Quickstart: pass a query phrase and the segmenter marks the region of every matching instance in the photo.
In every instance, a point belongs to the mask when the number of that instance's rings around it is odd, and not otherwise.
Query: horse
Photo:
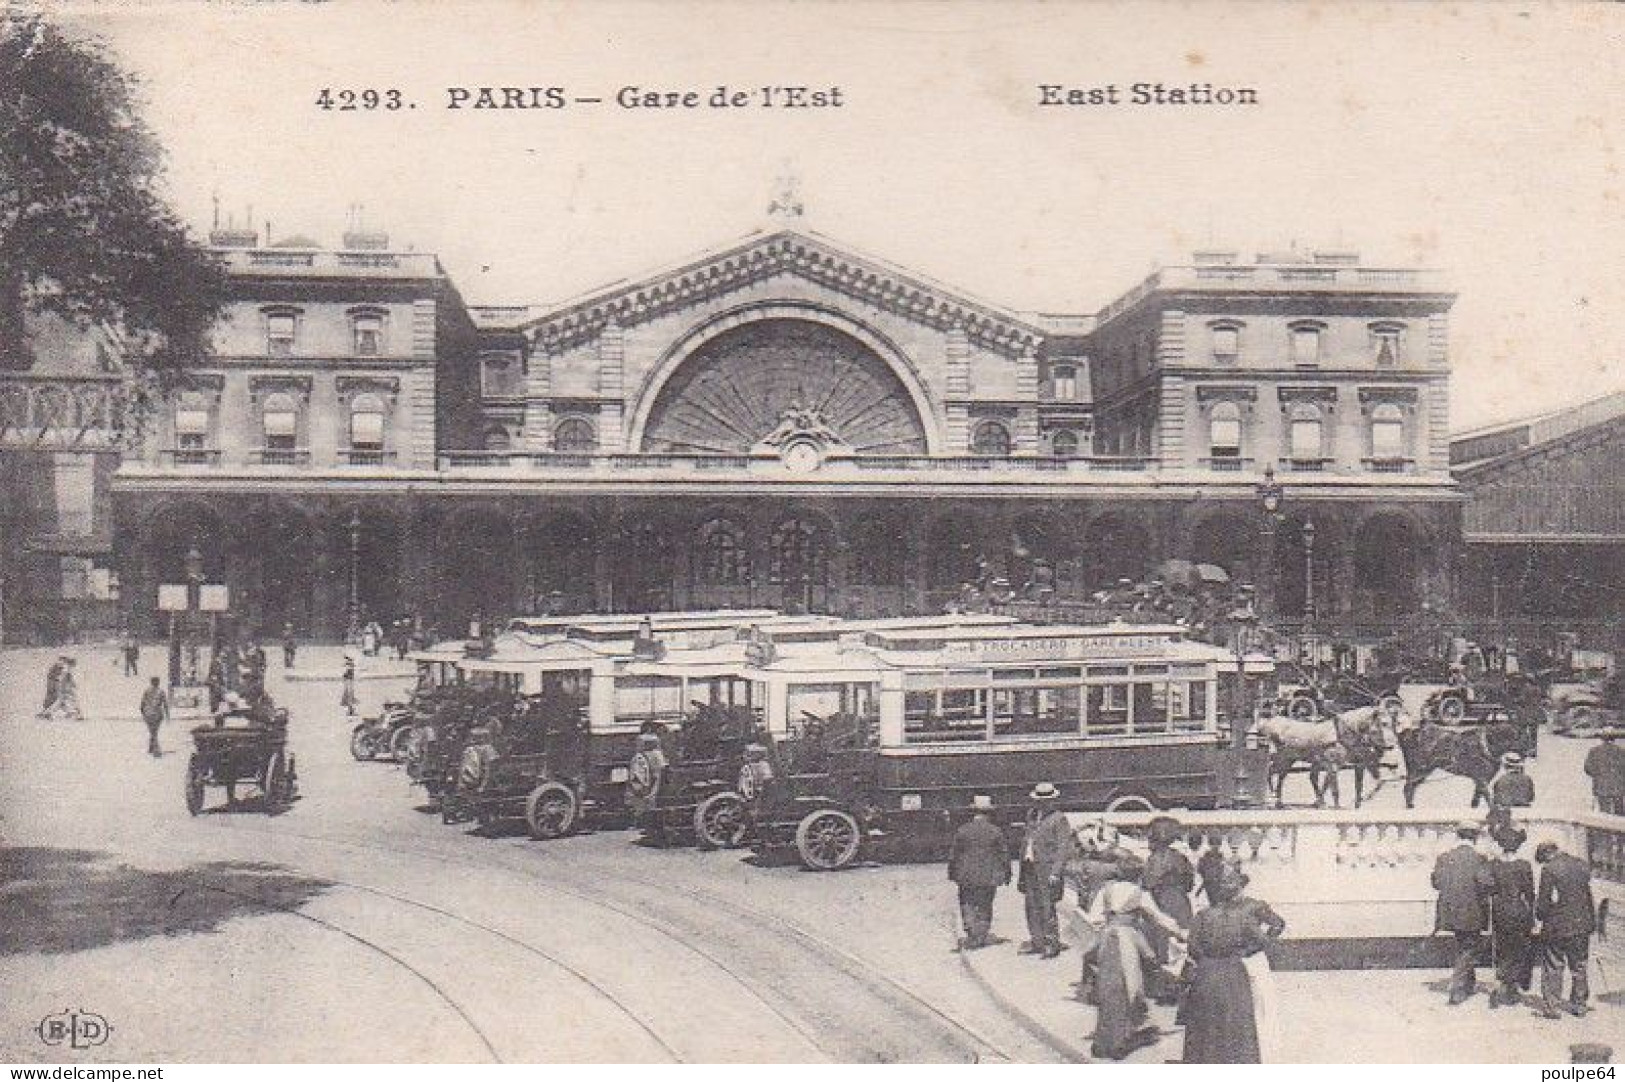
[[[1280,807],[1286,774],[1300,762],[1308,763],[1316,807],[1323,806],[1325,787],[1329,787],[1335,807],[1340,807],[1339,771],[1347,765],[1355,769],[1355,807],[1362,805],[1365,775],[1368,770],[1375,776],[1387,744],[1388,713],[1376,707],[1364,707],[1314,721],[1278,716],[1264,718],[1257,724],[1257,731],[1271,743],[1269,774],[1273,780],[1276,804]]]
[[[1414,793],[1433,771],[1442,770],[1473,780],[1474,790],[1469,807],[1476,808],[1481,800],[1487,805],[1491,802],[1489,784],[1499,770],[1502,757],[1507,751],[1519,750],[1524,736],[1518,725],[1502,722],[1466,730],[1454,729],[1426,721],[1400,728],[1397,736],[1406,771],[1403,791],[1406,807],[1414,808]]]

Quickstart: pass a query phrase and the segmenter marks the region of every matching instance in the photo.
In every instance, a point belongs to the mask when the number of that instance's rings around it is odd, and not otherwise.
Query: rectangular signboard
[[[170,612],[188,610],[188,587],[184,585],[159,585],[158,590],[158,610]]]
[[[212,584],[206,584],[199,587],[199,605],[200,611],[209,612],[226,612],[229,607],[229,589],[226,585]]]

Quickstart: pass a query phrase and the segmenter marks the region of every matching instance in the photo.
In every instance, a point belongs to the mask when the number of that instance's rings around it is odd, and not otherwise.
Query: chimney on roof
[[[238,227],[233,216],[229,216],[223,226],[221,222],[219,202],[217,194],[214,198],[214,206],[212,226],[209,236],[209,242],[211,246],[222,248],[254,248],[258,246],[258,235],[252,227],[252,216],[248,219],[249,225],[245,227]]]
[[[388,250],[389,245],[389,236],[387,231],[366,229],[364,218],[364,204],[352,203],[348,209],[347,227],[342,237],[343,248],[347,250],[374,251]]]

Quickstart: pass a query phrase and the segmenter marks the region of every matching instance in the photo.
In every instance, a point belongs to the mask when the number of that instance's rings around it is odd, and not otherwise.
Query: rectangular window
[[[264,415],[264,431],[268,440],[275,437],[285,437],[292,439],[296,434],[296,414],[289,412],[269,412]]]
[[[1211,423],[1211,456],[1216,458],[1223,457],[1239,457],[1241,450],[1241,423],[1238,417],[1215,417]]]
[[[1107,684],[1087,686],[1087,705],[1086,733],[1091,736],[1118,736],[1126,734],[1128,730],[1129,697],[1127,684]]]
[[[1076,399],[1076,381],[1075,370],[1070,367],[1056,367],[1053,373],[1053,397],[1059,401],[1070,401]]]
[[[1174,682],[1168,685],[1167,699],[1170,728],[1174,731],[1188,732],[1204,730],[1206,722],[1207,686],[1205,682]]]
[[[1133,707],[1132,732],[1137,735],[1167,733],[1169,724],[1169,708],[1168,685],[1163,683],[1134,683],[1133,688]]]
[[[1213,329],[1213,353],[1216,359],[1224,361],[1234,361],[1239,354],[1239,330],[1234,327],[1218,327]]]
[[[181,409],[176,411],[175,420],[176,435],[183,437],[194,436],[201,438],[207,436],[209,425],[209,411],[198,409]]]
[[[1057,687],[1001,688],[993,690],[993,716],[995,737],[1018,738],[1076,734],[1079,730],[1081,698],[1079,688],[1075,686]]]
[[[904,743],[958,742],[983,741],[987,739],[987,691],[980,689],[948,689],[940,691],[913,691],[905,693]]]
[[[524,394],[522,368],[517,359],[509,355],[493,354],[481,358],[481,394],[486,397],[513,397]]]
[[[1294,364],[1300,366],[1315,366],[1320,363],[1321,345],[1321,331],[1316,328],[1299,327],[1292,331],[1292,356]]]
[[[681,679],[676,677],[658,676],[626,676],[615,681],[615,718],[621,722],[652,720],[679,720],[683,713]]]
[[[1405,453],[1403,422],[1380,420],[1372,424],[1372,433],[1373,457],[1380,460],[1395,460],[1403,458]]]
[[[296,318],[293,314],[279,313],[267,316],[267,349],[271,356],[291,356],[294,349],[296,327]]]
[[[1376,365],[1383,367],[1398,366],[1401,353],[1402,339],[1402,330],[1397,327],[1382,327],[1373,331],[1372,336],[1373,358]]]
[[[354,318],[354,353],[359,356],[378,356],[382,351],[382,319],[375,315],[362,315]]]

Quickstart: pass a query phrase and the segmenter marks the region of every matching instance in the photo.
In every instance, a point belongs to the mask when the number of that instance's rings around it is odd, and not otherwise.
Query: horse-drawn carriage
[[[190,815],[202,813],[208,786],[225,788],[228,808],[238,807],[237,787],[251,784],[260,790],[260,810],[271,814],[285,807],[296,796],[296,764],[287,747],[288,712],[266,705],[257,709],[222,713],[214,724],[195,727],[192,731],[194,748],[188,763],[185,785],[185,802]]]

